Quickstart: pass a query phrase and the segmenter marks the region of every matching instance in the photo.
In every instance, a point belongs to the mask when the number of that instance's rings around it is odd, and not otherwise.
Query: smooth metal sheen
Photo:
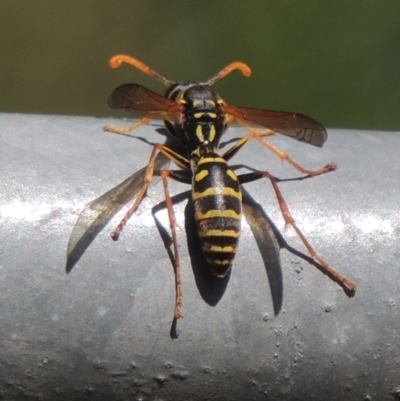
[[[164,199],[161,183],[150,188],[138,214],[131,219],[116,243],[108,235],[117,225],[123,211],[101,232],[68,275],[65,271],[67,243],[73,227],[83,207],[147,164],[152,143],[165,141],[164,132],[158,124],[141,127],[128,136],[103,133],[102,126],[112,123],[121,127],[125,122],[104,119],[27,115],[0,114],[0,309],[0,399],[51,400],[205,400],[235,399],[330,400],[396,399],[400,396],[399,303],[400,166],[399,161],[400,133],[339,130],[328,130],[328,139],[322,150],[279,135],[271,140],[306,168],[315,169],[334,161],[339,165],[338,171],[302,181],[284,182],[279,184],[297,224],[317,251],[335,268],[358,285],[355,297],[350,300],[340,287],[313,267],[285,250],[281,251],[284,291],[282,312],[275,318],[265,268],[249,226],[244,222],[238,253],[227,286],[216,300],[202,299],[192,270],[185,230],[185,201],[176,205],[183,281],[183,317],[178,323],[179,338],[171,341],[169,334],[174,305],[174,280],[172,266],[151,214],[151,208]],[[280,179],[298,177],[299,173],[256,143],[249,143],[232,160],[231,165],[240,164],[269,171]],[[289,244],[304,252],[299,240],[290,229],[284,232],[283,221],[269,182],[261,180],[245,186],[281,231]],[[245,129],[229,129],[222,141],[245,135]],[[188,186],[171,181],[170,188],[173,195],[189,190]],[[164,210],[157,215],[168,229],[168,220]]]

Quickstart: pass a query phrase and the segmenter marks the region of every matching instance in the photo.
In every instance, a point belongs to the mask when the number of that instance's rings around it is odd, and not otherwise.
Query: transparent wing
[[[107,104],[113,109],[122,109],[135,114],[142,115],[149,115],[153,118],[162,118],[172,120],[178,119],[182,111],[182,105],[138,84],[124,84],[115,89],[107,100]]]
[[[242,207],[244,216],[250,227],[255,239],[264,263],[267,273],[275,315],[278,315],[281,309],[283,300],[283,283],[280,258],[280,247],[281,249],[280,238],[275,234],[279,232],[262,208],[251,196],[245,188],[241,185],[242,197]]]
[[[122,207],[136,196],[142,186],[147,166],[146,166],[133,174],[121,183],[85,206],[78,219],[72,231],[68,244],[66,270],[69,273],[92,242],[108,223]],[[170,160],[163,153],[158,153],[155,160],[155,174],[168,164]],[[156,183],[158,177],[154,176],[152,184]]]
[[[233,117],[243,123],[242,125],[258,125],[270,129],[299,141],[307,143],[315,146],[322,147],[327,138],[327,134],[325,128],[315,120],[303,114],[284,112],[263,110],[243,107],[237,107],[228,105],[224,105],[225,113]]]

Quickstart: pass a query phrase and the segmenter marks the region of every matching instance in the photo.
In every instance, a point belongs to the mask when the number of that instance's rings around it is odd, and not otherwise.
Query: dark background
[[[0,6],[0,111],[10,112],[106,116],[123,116],[108,109],[104,99],[121,83],[137,82],[163,93],[164,88],[161,84],[127,65],[115,71],[108,67],[107,60],[117,53],[126,53],[139,58],[159,73],[172,80],[206,80],[232,61],[241,60],[253,68],[253,76],[249,79],[236,72],[216,85],[217,92],[231,104],[278,110],[296,111],[310,115],[329,127],[399,130],[400,126],[400,4],[399,0],[363,1],[275,1],[265,0],[246,2],[169,0],[165,1],[145,0],[108,2],[95,0],[59,2],[44,0],[39,1],[3,0]]]

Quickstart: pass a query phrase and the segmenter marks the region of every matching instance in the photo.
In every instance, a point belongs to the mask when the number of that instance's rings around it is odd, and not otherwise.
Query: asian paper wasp
[[[147,166],[130,177],[122,183],[86,206],[74,228],[68,247],[67,272],[71,269],[93,239],[123,205],[136,196],[135,201],[111,236],[116,241],[130,217],[134,214],[140,204],[155,173],[161,175],[165,194],[165,202],[169,218],[172,241],[176,296],[174,316],[175,320],[182,316],[182,298],[181,279],[174,210],[168,187],[168,178],[192,185],[191,196],[202,250],[209,265],[217,277],[224,277],[231,268],[237,249],[240,232],[244,190],[241,185],[264,177],[270,180],[278,200],[279,205],[286,224],[292,226],[312,257],[319,265],[320,270],[341,286],[349,296],[354,294],[356,286],[335,270],[316,253],[295,223],[274,177],[268,171],[258,171],[237,176],[227,163],[249,140],[256,140],[280,158],[286,161],[306,176],[316,176],[334,170],[336,165],[331,163],[315,171],[305,169],[264,138],[279,133],[308,144],[322,147],[327,138],[327,133],[323,126],[311,118],[301,114],[262,110],[228,105],[212,88],[213,84],[236,69],[249,78],[252,70],[243,62],[233,62],[208,81],[199,83],[193,82],[175,83],[161,76],[139,60],[125,55],[116,55],[110,61],[110,67],[117,68],[123,63],[130,64],[169,87],[164,96],[154,92],[138,84],[126,84],[115,89],[108,99],[108,105],[114,109],[122,109],[141,115],[141,120],[125,128],[106,126],[104,130],[122,134],[127,133],[155,118],[163,118],[166,129],[184,151],[180,152],[161,144],[155,144]],[[250,132],[222,154],[219,153],[219,143],[223,134],[231,123],[236,123],[247,128]],[[166,162],[172,160],[181,170],[162,169]]]

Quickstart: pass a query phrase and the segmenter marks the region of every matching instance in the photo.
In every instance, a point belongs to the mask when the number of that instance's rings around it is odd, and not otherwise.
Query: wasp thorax
[[[213,150],[217,148],[221,135],[225,129],[224,118],[220,104],[220,100],[218,96],[211,87],[204,85],[194,85],[185,89],[180,95],[182,104],[184,105],[184,121],[183,128],[189,143],[188,147],[192,150],[196,149],[202,146],[206,146],[208,150]]]

